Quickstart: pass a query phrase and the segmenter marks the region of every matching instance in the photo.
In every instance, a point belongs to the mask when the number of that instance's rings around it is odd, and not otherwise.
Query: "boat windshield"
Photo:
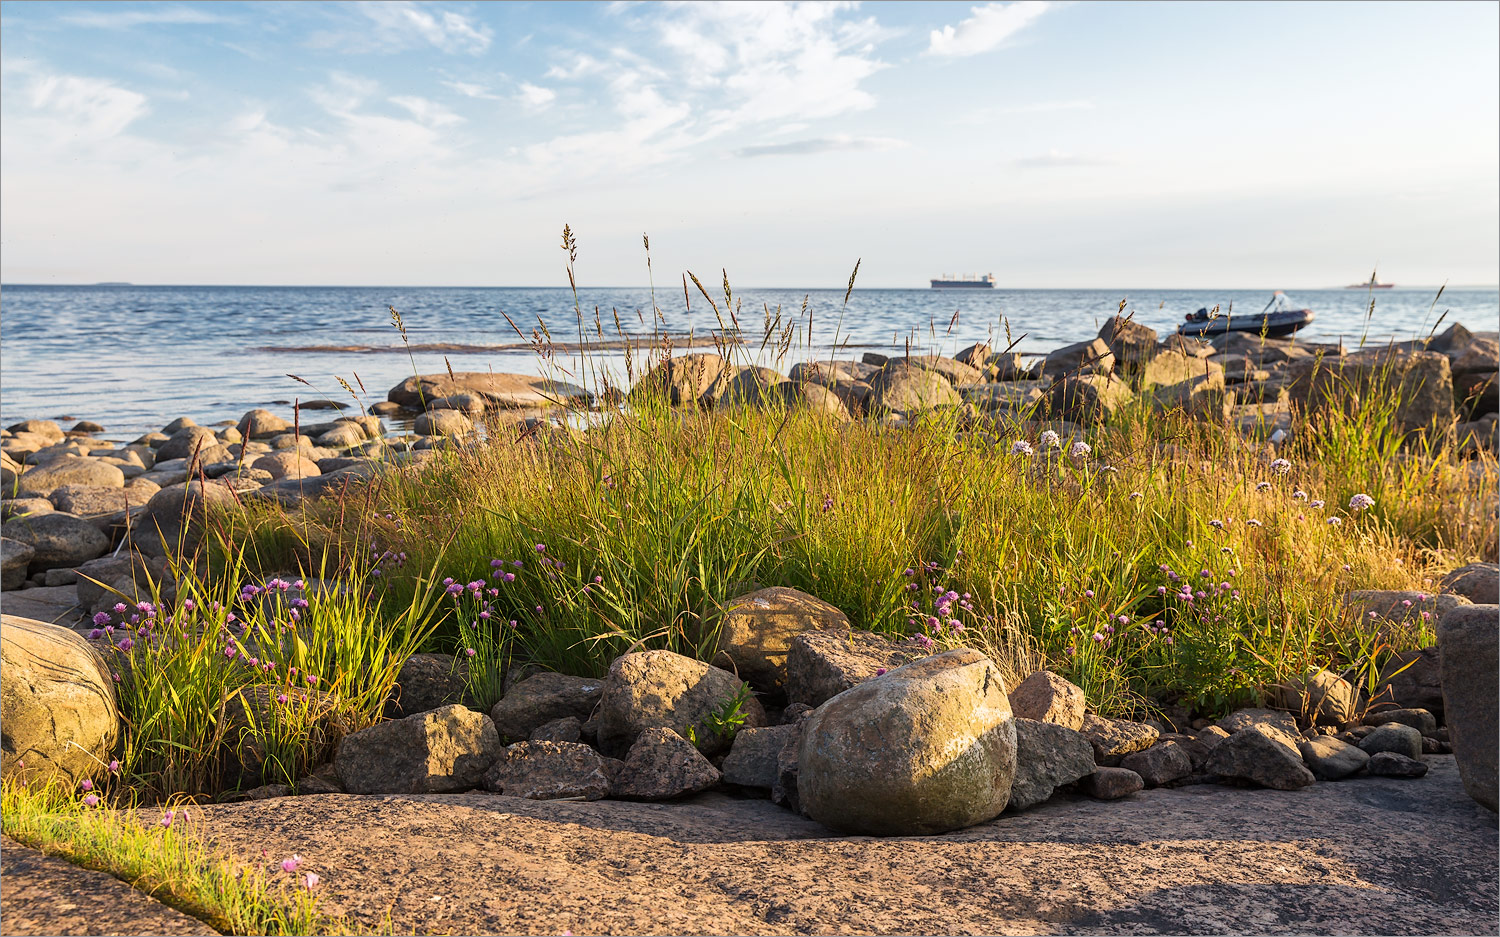
[[[1289,302],[1287,296],[1280,290],[1274,292],[1270,301],[1261,314],[1264,315],[1276,312],[1283,312],[1288,310]]]

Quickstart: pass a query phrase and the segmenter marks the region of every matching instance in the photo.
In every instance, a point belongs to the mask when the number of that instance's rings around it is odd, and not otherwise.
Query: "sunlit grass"
[[[191,806],[170,808],[171,824],[163,826],[164,810],[115,809],[104,805],[97,794],[86,795],[38,785],[30,787],[8,781],[0,789],[0,816],[5,834],[22,843],[85,868],[105,872],[160,901],[205,922],[224,934],[255,935],[302,935],[350,933],[347,925],[319,911],[315,885],[310,889],[305,872],[283,872],[278,866],[263,868],[234,862],[212,850],[202,835]]]

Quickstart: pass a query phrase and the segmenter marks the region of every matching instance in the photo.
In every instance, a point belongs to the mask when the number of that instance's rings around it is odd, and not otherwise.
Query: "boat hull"
[[[1186,322],[1178,328],[1178,334],[1186,336],[1203,337],[1227,333],[1233,331],[1279,337],[1290,335],[1310,324],[1315,318],[1314,312],[1308,309],[1262,314],[1221,316],[1201,321]]]

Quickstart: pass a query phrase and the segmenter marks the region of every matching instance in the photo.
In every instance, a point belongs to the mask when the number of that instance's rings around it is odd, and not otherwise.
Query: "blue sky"
[[[1409,284],[1500,282],[1500,6],[1493,3],[698,3],[74,3],[0,2],[0,279],[11,282],[555,285],[564,283],[558,237],[566,221],[580,239],[579,278],[597,286],[645,282],[641,233],[649,232],[658,279],[725,267],[742,286],[838,286],[858,256],[865,287],[921,286],[939,272],[991,271],[1009,287],[1318,287],[1364,279],[1378,263],[1382,278]]]

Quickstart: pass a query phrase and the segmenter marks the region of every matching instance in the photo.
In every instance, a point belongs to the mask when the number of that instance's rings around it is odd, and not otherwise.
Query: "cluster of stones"
[[[1097,338],[1060,348],[1044,356],[994,351],[986,344],[971,345],[953,356],[864,354],[862,359],[796,363],[786,376],[766,367],[734,365],[719,354],[687,354],[662,363],[648,373],[632,392],[662,394],[674,404],[706,407],[779,405],[831,414],[836,420],[873,419],[897,424],[920,412],[953,407],[974,430],[1013,431],[1022,418],[1082,425],[1104,422],[1135,398],[1144,397],[1155,407],[1234,424],[1248,437],[1282,442],[1294,432],[1294,413],[1310,414],[1325,406],[1356,407],[1362,395],[1400,390],[1397,420],[1402,430],[1457,444],[1466,452],[1497,451],[1497,363],[1500,347],[1493,332],[1478,335],[1457,324],[1433,339],[1344,353],[1343,348],[1231,331],[1205,341],[1174,335],[1160,341],[1155,330],[1118,315],[1105,323]]]
[[[1045,420],[1065,438],[1081,434],[1085,425],[1103,422],[1134,397],[1147,396],[1156,406],[1234,423],[1246,436],[1282,442],[1295,431],[1294,416],[1328,406],[1350,407],[1377,387],[1400,389],[1397,420],[1403,429],[1458,443],[1464,451],[1497,449],[1496,367],[1500,346],[1491,334],[1476,335],[1458,324],[1430,340],[1341,354],[1342,349],[1230,332],[1205,342],[1173,335],[1161,342],[1150,328],[1118,315],[1105,323],[1098,337],[1033,358],[975,343],[953,357],[864,355],[864,360],[796,363],[786,377],[767,367],[736,365],[718,354],[691,354],[662,361],[645,375],[631,393],[661,395],[675,404],[712,407],[776,405],[814,410],[837,420],[871,419],[899,425],[920,412],[956,407],[967,430],[1003,436],[1029,432],[1023,420]],[[481,415],[508,412],[520,438],[536,438],[549,421],[532,415],[550,406],[595,404],[583,389],[557,381],[511,374],[462,372],[406,378],[368,413],[321,423],[294,423],[260,408],[208,428],[183,417],[124,446],[98,439],[103,427],[85,421],[66,431],[49,420],[27,420],[0,431],[0,515],[9,521],[0,549],[4,589],[160,577],[151,559],[194,542],[194,525],[185,522],[201,504],[263,497],[286,503],[335,493],[387,466],[421,461],[431,449],[478,443]],[[412,419],[414,435],[387,436],[381,417]],[[100,568],[82,568],[108,553],[111,559]],[[135,555],[119,555],[127,538]]]
[[[171,582],[164,582],[166,554],[191,553],[197,542],[203,505],[265,498],[289,505],[310,498],[334,495],[388,467],[421,464],[437,449],[477,440],[475,425],[465,414],[500,409],[523,413],[585,399],[582,391],[564,384],[520,375],[464,373],[451,376],[413,377],[397,385],[369,414],[340,416],[330,422],[290,421],[261,408],[208,427],[182,417],[123,446],[102,440],[103,426],[82,421],[66,432],[53,420],[26,420],[0,431],[0,513],[6,522],[0,552],[4,590],[78,584],[79,605],[93,612],[112,605],[123,595],[134,601],[150,598],[153,587],[171,594]],[[382,416],[413,421],[414,434],[388,434]]]
[[[987,657],[971,648],[930,654],[919,645],[852,630],[841,611],[812,596],[781,586],[757,589],[729,602],[713,664],[660,650],[625,654],[601,680],[540,671],[517,679],[488,713],[466,707],[463,669],[445,655],[416,655],[405,664],[385,722],[341,737],[332,763],[302,779],[297,793],[422,794],[483,790],[526,798],[671,800],[718,786],[774,800],[841,832],[892,836],[944,832],[1038,805],[1064,791],[1113,800],[1150,788],[1206,783],[1246,784],[1284,790],[1361,776],[1419,778],[1429,770],[1423,757],[1454,751],[1466,789],[1492,811],[1496,806],[1497,672],[1497,570],[1493,566],[1459,569],[1447,582],[1491,603],[1473,604],[1454,594],[1440,622],[1439,646],[1393,661],[1372,702],[1340,676],[1322,670],[1268,689],[1273,709],[1242,709],[1215,723],[1112,719],[1090,712],[1083,691],[1053,672],[1036,672],[1009,690]],[[98,772],[119,736],[113,689],[98,654],[71,631],[7,616],[3,624],[5,771],[59,771],[75,779]],[[293,789],[275,784],[247,792],[253,798],[291,795]],[[1359,602],[1399,605],[1389,594],[1366,594]]]

